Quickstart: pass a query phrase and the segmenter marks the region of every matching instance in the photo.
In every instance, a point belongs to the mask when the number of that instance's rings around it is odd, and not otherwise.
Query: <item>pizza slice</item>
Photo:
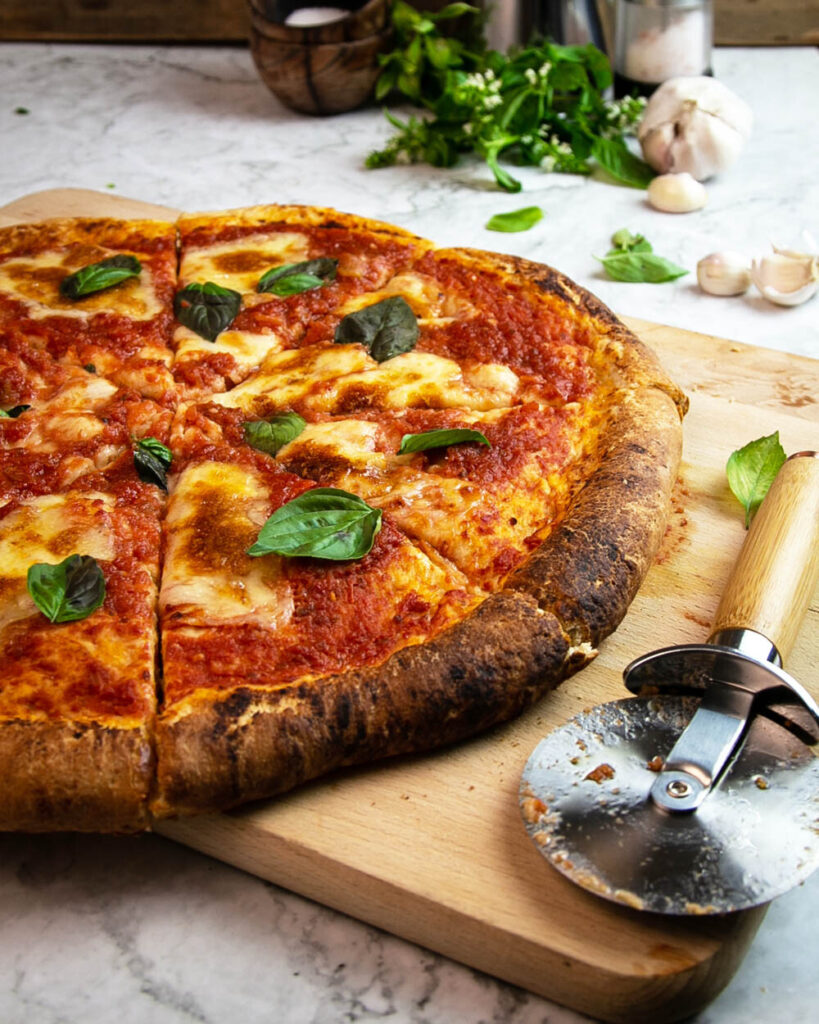
[[[147,827],[147,800],[154,773],[152,734],[156,702],[155,658],[156,652],[155,604],[159,569],[160,501],[157,487],[134,480],[100,488],[8,499],[0,510],[0,762],[4,765],[4,782],[0,799],[0,827],[28,830],[131,831]]]
[[[179,222],[181,257],[176,305],[178,322],[174,334],[174,376],[188,398],[226,390],[256,371],[268,355],[312,341],[333,329],[340,309],[353,297],[378,287],[414,256],[422,241],[393,227],[371,224],[350,216],[302,207],[260,207],[217,214],[184,215]]]
[[[384,664],[397,651],[430,641],[477,606],[482,596],[454,566],[417,548],[388,518],[353,495],[326,490],[283,470],[271,457],[250,447],[203,441],[196,455],[190,426],[171,486],[165,527],[166,539],[160,606],[162,637],[163,703],[157,726],[158,794],[152,811],[159,816],[233,804],[283,790],[335,765],[364,758],[367,750],[395,746],[401,719],[396,710],[392,725],[358,718],[350,674]],[[332,516],[340,497],[342,510],[353,507],[344,530],[365,542],[362,548],[327,554],[325,518]],[[285,548],[297,533],[299,544],[283,555],[280,541],[269,540],[265,529],[276,513],[289,512],[306,499],[318,504],[285,531]],[[224,757],[226,741],[234,753]]]
[[[158,401],[172,402],[174,387],[170,372],[172,303],[176,274],[176,232],[173,223],[149,220],[127,221],[89,218],[16,225],[0,229],[0,346],[19,371],[26,366],[36,369],[36,352],[43,353],[59,364],[88,368],[118,384]]]

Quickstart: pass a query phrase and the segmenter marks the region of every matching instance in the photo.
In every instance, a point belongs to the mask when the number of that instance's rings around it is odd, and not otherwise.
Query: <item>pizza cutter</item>
[[[809,748],[819,740],[819,705],[782,667],[813,595],[819,573],[819,452],[800,452],[785,462],[755,517],[718,608],[711,634],[706,643],[665,648],[636,659],[624,671],[625,686],[639,697],[612,702],[582,713],[541,741],[524,768],[519,801],[527,831],[541,853],[570,880],[603,897],[639,909],[675,915],[725,913],[766,903],[807,878],[819,864],[819,761]]]

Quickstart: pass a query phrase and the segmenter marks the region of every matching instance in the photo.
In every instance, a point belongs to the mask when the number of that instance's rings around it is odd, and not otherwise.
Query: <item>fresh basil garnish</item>
[[[167,473],[172,461],[172,454],[169,448],[153,437],[139,439],[134,450],[134,465],[141,480],[147,483],[153,483],[160,487],[163,491],[167,491]]]
[[[90,364],[85,364],[83,368],[90,374],[96,374],[96,366],[92,363],[88,363]]]
[[[101,569],[92,556],[73,554],[57,564],[37,563],[28,568],[27,579],[28,592],[39,609],[53,624],[84,619],[101,606],[105,598],[105,580]]]
[[[317,488],[306,492],[277,509],[263,526],[256,541],[246,553],[255,557],[273,553],[288,557],[305,556],[337,561],[363,558],[370,550],[381,527],[382,511],[369,506],[356,496],[335,488]]]
[[[203,338],[211,342],[215,341],[219,334],[229,326],[238,314],[241,304],[241,293],[212,282],[203,283],[191,283],[175,294],[174,301],[174,312],[178,321]]]
[[[597,137],[592,146],[592,155],[597,161],[612,177],[625,184],[635,188],[646,189],[655,175],[654,170],[645,162],[630,151],[622,138],[613,138]]]
[[[530,206],[513,211],[493,215],[485,225],[486,229],[499,232],[522,232],[530,229],[543,218],[543,212],[541,208],[536,206]]]
[[[634,235],[626,229],[621,229],[612,236],[613,247],[600,261],[604,267],[608,276],[614,280],[631,283],[662,283],[674,280],[688,273],[685,269],[654,253],[651,245],[641,234]]]
[[[786,460],[786,455],[777,430],[774,434],[758,438],[732,453],[727,461],[726,472],[730,488],[745,509],[745,527],[748,528],[753,515],[763,500],[781,467]]]
[[[246,442],[254,448],[274,457],[280,449],[300,435],[306,426],[306,421],[294,411],[273,416],[270,420],[264,420],[244,423],[244,437]]]
[[[264,274],[257,285],[257,292],[271,293],[279,297],[284,297],[320,287],[335,280],[339,260],[323,257],[312,260],[283,265],[271,269]]]
[[[115,286],[125,280],[138,276],[141,271],[141,263],[136,257],[125,254],[118,254],[81,268],[61,281],[59,291],[65,297],[75,300]]]
[[[27,404],[20,404],[8,410],[0,410],[0,418],[9,418],[14,419],[20,416],[24,412],[30,409],[32,407]]]
[[[491,447],[490,442],[481,432],[471,429],[459,428],[434,430],[416,434],[403,435],[398,452],[399,455],[424,451],[459,444],[475,442]]]
[[[334,340],[335,344],[363,344],[375,361],[382,362],[414,349],[419,333],[417,319],[407,301],[402,296],[392,296],[349,314],[342,319],[335,330]]]

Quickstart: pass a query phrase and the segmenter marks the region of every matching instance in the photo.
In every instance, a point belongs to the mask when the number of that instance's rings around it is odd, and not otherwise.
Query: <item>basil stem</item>
[[[285,264],[267,271],[258,282],[257,291],[271,293],[279,297],[284,297],[320,287],[335,280],[339,260],[324,257],[292,264]]]
[[[38,608],[53,624],[84,619],[101,606],[105,598],[105,580],[101,569],[92,556],[73,554],[58,564],[37,563],[29,567],[27,575],[27,590]]]
[[[348,314],[339,323],[335,331],[334,340],[335,344],[363,344],[375,361],[382,362],[414,349],[419,333],[417,319],[407,301],[402,296],[393,296]]]
[[[244,439],[250,446],[274,457],[280,449],[300,435],[306,426],[306,421],[294,411],[273,416],[270,420],[264,420],[244,423]]]
[[[211,342],[215,341],[219,334],[230,325],[238,313],[241,305],[241,296],[239,292],[211,282],[203,283],[191,283],[175,294],[174,301],[174,312],[178,321],[203,338]]]
[[[155,484],[163,490],[167,492],[167,472],[172,462],[172,454],[169,448],[153,437],[146,437],[138,441],[134,450],[134,465],[139,476],[143,482]]]
[[[246,554],[256,557],[272,553],[287,557],[304,556],[336,561],[361,559],[370,551],[381,528],[382,511],[372,508],[356,496],[335,488],[317,488],[306,492],[277,509],[263,526],[256,541]]]
[[[455,428],[451,429],[440,429],[417,434],[408,434],[403,436],[398,452],[399,455],[418,452],[465,443],[479,443],[491,448],[490,443],[483,433],[472,429]]]
[[[75,300],[115,286],[125,280],[138,276],[141,271],[141,263],[136,257],[125,254],[119,254],[81,268],[61,281],[59,291],[64,297]]]

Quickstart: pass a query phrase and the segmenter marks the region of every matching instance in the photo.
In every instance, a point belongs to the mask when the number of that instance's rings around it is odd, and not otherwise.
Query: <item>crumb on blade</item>
[[[593,781],[599,784],[603,781],[614,777],[615,772],[611,765],[606,763],[602,763],[586,775],[584,779]]]

